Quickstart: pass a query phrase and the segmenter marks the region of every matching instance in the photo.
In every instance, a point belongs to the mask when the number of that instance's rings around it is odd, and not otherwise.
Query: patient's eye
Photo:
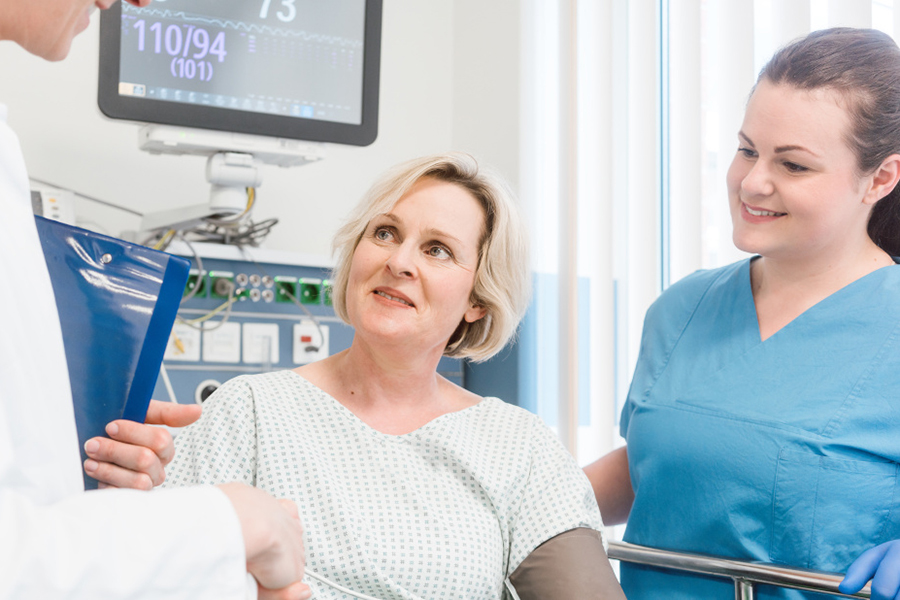
[[[373,237],[377,240],[382,241],[391,241],[394,237],[394,233],[391,227],[384,226],[376,227],[373,233]]]
[[[449,249],[442,244],[436,243],[427,249],[427,254],[432,257],[440,259],[446,259],[453,258],[453,256]]]

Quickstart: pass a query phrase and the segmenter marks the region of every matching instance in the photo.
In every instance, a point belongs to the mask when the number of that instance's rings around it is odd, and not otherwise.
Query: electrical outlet
[[[279,329],[276,323],[243,323],[242,357],[245,364],[253,364],[273,365],[279,363]]]
[[[164,355],[164,360],[173,361],[187,361],[196,362],[200,361],[201,347],[201,334],[199,330],[195,329],[189,325],[181,323],[177,323],[173,326]]]
[[[329,357],[329,329],[327,325],[318,325],[310,320],[304,320],[293,326],[293,364],[305,364]]]
[[[230,363],[235,364],[240,362],[241,354],[241,324],[232,322],[227,322],[223,324],[219,321],[207,321],[204,326],[202,345],[203,361],[208,362]]]

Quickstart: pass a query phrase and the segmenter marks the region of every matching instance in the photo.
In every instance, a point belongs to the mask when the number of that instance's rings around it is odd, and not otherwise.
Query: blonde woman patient
[[[334,305],[336,313],[356,330],[350,349],[294,370],[239,377],[223,385],[205,404],[203,417],[176,439],[177,456],[169,466],[166,487],[237,480],[296,501],[306,534],[307,581],[317,598],[439,599],[624,598],[605,555],[600,514],[588,479],[543,422],[533,414],[495,398],[483,398],[448,381],[436,371],[443,355],[481,361],[499,352],[513,336],[530,298],[526,234],[506,183],[466,154],[452,153],[412,160],[393,169],[372,187],[335,237]]]

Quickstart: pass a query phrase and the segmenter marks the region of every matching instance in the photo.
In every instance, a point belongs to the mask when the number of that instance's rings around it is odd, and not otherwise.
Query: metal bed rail
[[[838,585],[843,578],[843,574],[785,567],[771,564],[742,561],[705,555],[685,553],[663,550],[617,541],[609,541],[608,555],[610,559],[645,565],[713,576],[733,580],[735,588],[735,600],[756,600],[754,585],[761,584],[805,591],[824,593],[847,598],[870,598],[870,583],[857,594],[844,594],[838,591]]]

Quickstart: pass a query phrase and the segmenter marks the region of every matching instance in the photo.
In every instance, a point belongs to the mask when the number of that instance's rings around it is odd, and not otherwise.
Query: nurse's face
[[[727,175],[734,243],[739,249],[771,258],[801,259],[822,256],[827,253],[852,251],[870,242],[866,232],[867,221],[873,204],[879,198],[871,191],[873,176],[862,177],[856,172],[857,158],[845,140],[850,128],[850,117],[837,93],[830,90],[803,90],[762,80],[749,101],[738,139],[738,150]]]
[[[118,0],[2,0],[8,5],[3,9],[6,16],[0,20],[0,39],[8,39],[18,43],[29,52],[52,61],[61,60],[68,55],[74,37],[86,29],[89,25],[91,13],[98,8],[106,10]],[[127,0],[136,6],[147,6],[151,0]]]

